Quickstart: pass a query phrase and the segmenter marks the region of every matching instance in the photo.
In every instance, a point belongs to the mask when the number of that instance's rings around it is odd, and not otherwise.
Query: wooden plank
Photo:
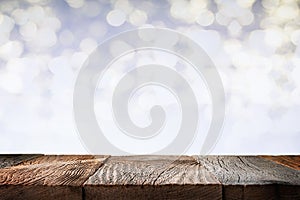
[[[297,170],[300,170],[300,156],[260,156],[264,158],[275,162],[286,166]]]
[[[3,168],[12,166],[17,165],[25,161],[42,156],[42,154],[29,154],[25,155],[19,154],[9,154],[11,155],[5,154],[0,154],[0,168]]]
[[[199,163],[203,165],[210,172],[216,176],[223,185],[223,199],[284,199],[290,195],[290,191],[293,190],[293,194],[289,199],[300,199],[299,193],[300,189],[300,171],[294,170],[283,166],[262,158],[253,156],[195,156]]]
[[[37,200],[81,200],[82,198],[82,191],[81,189],[77,187],[59,186],[53,186],[31,185],[3,185],[5,186],[0,186],[0,199],[3,200],[32,200],[30,199]]]
[[[107,161],[95,174],[88,179],[84,185],[85,197],[87,199],[213,199],[222,199],[222,188],[220,184],[213,175],[206,170],[191,157],[184,156],[173,162],[174,157],[170,156],[128,156],[126,157],[110,157]]]
[[[23,199],[24,195],[30,199],[53,199],[57,197],[61,194],[76,198],[82,198],[82,189],[81,187],[86,180],[97,170],[108,157],[109,156],[90,156],[45,156],[37,158],[9,168],[0,169],[0,195],[1,199],[11,199],[12,195],[16,199]],[[40,196],[40,193],[46,194],[45,198]],[[57,187],[57,190],[52,189]]]

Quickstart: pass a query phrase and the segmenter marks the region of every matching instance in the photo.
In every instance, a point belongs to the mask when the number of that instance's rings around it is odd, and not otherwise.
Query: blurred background
[[[189,0],[150,1],[128,0],[20,0],[0,0],[0,153],[88,153],[77,134],[73,116],[73,90],[77,75],[84,61],[97,45],[116,34],[140,27],[159,27],[173,29],[190,37],[204,49],[215,64],[223,81],[226,97],[226,117],[222,134],[211,154],[300,154],[300,16],[299,9],[300,1],[292,0],[239,0],[235,1],[227,0]],[[203,135],[198,138],[186,153],[195,155],[199,151]],[[209,120],[204,120],[204,126],[209,126]],[[184,74],[185,68],[180,69]]]

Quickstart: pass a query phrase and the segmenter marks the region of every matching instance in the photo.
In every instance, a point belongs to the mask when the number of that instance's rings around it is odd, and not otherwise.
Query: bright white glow
[[[87,53],[91,53],[97,46],[97,42],[94,39],[90,38],[87,38],[83,39],[80,43],[80,49],[85,52]]]
[[[8,60],[6,67],[6,69],[10,72],[17,73],[21,73],[25,71],[26,69],[26,65],[27,63],[25,59],[15,58],[16,59],[12,59]]]
[[[83,6],[85,2],[84,0],[65,0],[68,4],[70,7],[75,8],[79,8]]]
[[[280,30],[276,29],[267,29],[266,32],[265,40],[268,45],[275,47],[279,47],[283,43],[283,39],[284,35],[283,34]]]
[[[147,13],[141,10],[137,10],[137,9],[133,11],[129,16],[129,22],[134,25],[136,26],[140,26],[145,24],[147,20]]]
[[[237,4],[242,7],[246,7],[247,8],[252,6],[255,1],[256,0],[237,0]]]
[[[121,32],[142,27],[162,27],[176,30],[186,35],[199,44],[207,53],[218,69],[225,87],[227,110],[223,134],[213,153],[218,154],[251,153],[292,153],[299,152],[299,140],[300,96],[300,27],[299,2],[292,0],[238,0],[234,1],[218,0],[172,0],[151,2],[144,0],[140,1],[128,0],[86,0],[66,0],[57,4],[47,0],[35,0],[15,1],[5,0],[0,2],[0,124],[1,139],[0,152],[5,153],[87,153],[81,145],[74,127],[72,112],[72,91],[77,74],[90,53],[96,46],[112,36]],[[118,69],[109,70],[102,83],[110,87],[116,84],[118,78],[132,67],[152,62],[174,68],[183,77],[190,77],[189,81],[198,89],[200,84],[196,84],[197,78],[191,66],[183,66],[179,57],[169,53],[149,50],[146,56],[139,51],[125,56],[116,61]],[[130,115],[134,123],[146,125],[150,123],[146,110],[150,108],[152,102],[161,103],[172,118],[178,117],[171,104],[175,99],[148,88],[143,95],[139,91],[129,104]],[[172,48],[181,47],[180,38],[165,37],[152,33],[140,32],[139,37],[154,44],[161,43]],[[109,92],[103,92],[96,98],[95,107],[101,113],[101,120],[108,120],[107,116],[110,112],[110,105],[105,101]],[[131,48],[125,41],[118,41],[109,47],[105,53],[116,56],[119,52]],[[201,113],[206,111],[207,104],[206,97],[202,98],[202,89],[197,95],[201,102]],[[163,137],[150,148],[156,149],[167,143],[171,137]],[[190,153],[195,154],[202,143],[196,142]],[[208,117],[206,115],[200,123],[209,126]],[[118,142],[128,145],[118,138]],[[132,145],[133,151],[139,149]],[[28,142],[26,138],[34,138]],[[251,120],[258,116],[258,120]],[[200,138],[205,136],[200,134]]]
[[[224,26],[229,24],[231,20],[231,18],[224,15],[220,12],[217,12],[216,15],[216,19],[217,23],[221,24],[219,25],[224,25]]]
[[[296,4],[292,6],[284,5],[280,6],[276,11],[276,15],[281,18],[289,20],[293,19],[298,16],[299,12],[299,11],[297,3],[294,3]]]
[[[43,27],[47,27],[50,28],[56,32],[57,31],[61,28],[61,23],[59,19],[55,17],[49,17],[45,18],[41,23],[42,28]]]
[[[14,27],[14,20],[7,16],[8,15],[2,15],[0,12],[0,32],[4,32],[9,33]]]
[[[88,54],[84,52],[76,52],[72,55],[71,60],[71,67],[77,70],[78,69],[81,67],[88,57]]]
[[[239,25],[238,21],[235,20],[233,21],[229,24],[228,29],[229,33],[233,36],[238,36],[240,33],[242,28],[240,24]]]
[[[10,41],[4,44],[5,45],[0,46],[0,58],[2,58],[4,60],[10,60],[8,59],[19,57],[23,52],[23,44],[18,41]]]
[[[36,36],[37,32],[37,28],[36,24],[31,21],[28,21],[28,22],[20,27],[19,31],[22,36],[23,36],[24,40],[28,41],[33,40]]]
[[[85,2],[83,7],[82,10],[83,14],[89,17],[96,17],[101,11],[101,7],[98,2],[94,1],[88,1],[86,2]]]
[[[51,47],[55,45],[57,41],[57,38],[55,33],[52,29],[48,28],[42,28],[37,31],[36,39],[35,37],[34,43],[37,47],[42,48],[47,48]]]
[[[254,17],[251,11],[247,10],[246,9],[245,13],[243,13],[240,17],[239,15],[238,20],[242,26],[243,24],[244,26],[249,25],[254,21]]]
[[[34,6],[29,8],[28,7],[27,13],[28,15],[28,19],[36,23],[41,23],[43,21],[45,14],[45,9],[40,6]]]
[[[112,26],[121,26],[126,21],[126,17],[124,12],[120,10],[113,10],[111,11],[107,14],[106,19],[109,25],[110,24]]]
[[[13,11],[12,15],[16,24],[21,25],[25,24],[27,22],[28,18],[28,14],[25,10],[21,9],[17,9]]]
[[[296,30],[292,32],[291,37],[291,41],[292,41],[294,45],[300,45],[300,29],[298,30]]]
[[[5,72],[0,74],[0,87],[10,93],[15,94],[20,93],[22,91],[23,87],[21,76],[15,73],[9,72]]]
[[[239,52],[242,46],[240,42],[238,41],[240,40],[230,39],[232,40],[228,40],[224,42],[224,49],[227,53],[231,54]]]
[[[206,10],[202,12],[201,12],[196,21],[199,25],[206,26],[208,26],[212,24],[214,20],[214,14],[210,11]]]
[[[114,8],[118,10],[120,10],[126,14],[130,14],[133,10],[133,8],[129,1],[127,0],[117,0],[114,5]]]

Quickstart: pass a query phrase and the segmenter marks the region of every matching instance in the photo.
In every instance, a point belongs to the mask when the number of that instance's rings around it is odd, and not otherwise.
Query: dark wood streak
[[[10,155],[0,154],[0,168],[10,167],[16,165],[21,164],[22,162],[42,156],[42,154],[35,154],[29,155],[31,154],[25,155],[20,154]]]
[[[187,156],[184,156],[173,162],[171,156],[136,156],[132,157],[112,157],[92,176],[88,179],[84,186],[86,199],[202,199],[222,199],[221,186],[214,176],[211,174],[192,158]]]
[[[223,185],[223,198],[226,199],[294,199],[300,199],[300,171],[294,170],[256,156],[195,156],[199,163],[203,165],[210,172],[216,176]]]

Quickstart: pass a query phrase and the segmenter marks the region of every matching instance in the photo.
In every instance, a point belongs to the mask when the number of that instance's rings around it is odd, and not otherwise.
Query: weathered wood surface
[[[278,164],[269,160],[264,159],[260,157],[252,156],[196,156],[195,158],[210,172],[216,176],[219,181],[223,184],[223,198],[226,199],[300,199],[300,171],[289,168]]]
[[[0,199],[109,199],[225,199],[300,199],[300,183],[299,156],[282,156],[278,157],[262,156],[183,156],[174,161],[174,156],[135,156],[117,157],[84,155],[76,156],[8,155],[0,155]]]
[[[199,199],[222,199],[222,187],[215,177],[208,172],[205,168],[198,163],[192,157],[184,156],[176,160],[170,156],[130,156],[128,157],[112,157],[92,176],[87,181],[84,187],[86,199],[118,199],[122,198],[131,199]]]
[[[31,159],[36,158],[43,155],[39,154],[25,155],[20,154],[10,155],[6,155],[2,154],[1,156],[0,154],[0,168],[3,168],[13,166],[21,163],[25,161],[27,161]]]
[[[297,170],[300,170],[300,156],[262,156],[263,158],[271,160],[275,162],[286,166]]]
[[[107,158],[107,156],[42,156],[8,168],[0,169],[0,195],[1,199],[55,199],[65,199],[65,196],[70,195],[71,199],[82,199],[82,190],[80,187],[101,165]],[[64,193],[64,197],[60,195]],[[54,191],[53,187],[56,188]]]

